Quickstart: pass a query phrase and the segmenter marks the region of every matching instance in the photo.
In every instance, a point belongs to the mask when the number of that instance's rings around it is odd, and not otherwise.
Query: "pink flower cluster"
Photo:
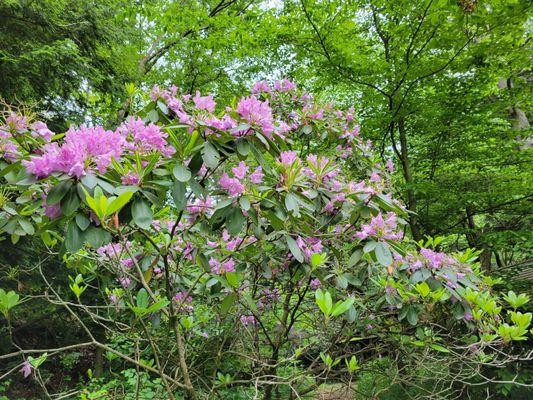
[[[243,194],[245,190],[245,179],[247,178],[251,183],[256,184],[261,183],[264,176],[261,165],[257,167],[254,172],[248,175],[249,168],[243,160],[235,167],[231,169],[234,177],[230,177],[227,173],[223,173],[219,181],[220,187],[228,192],[229,195],[233,197]]]
[[[248,325],[254,326],[257,322],[254,316],[252,315],[241,315],[240,320],[243,326],[250,326]]]
[[[313,254],[317,253],[321,253],[323,249],[322,243],[320,239],[312,237],[306,238],[305,239],[299,236],[296,238],[296,243],[298,247],[302,252],[306,260],[309,260]]]
[[[122,256],[127,251],[124,249],[131,247],[132,243],[128,241],[124,245],[121,243],[110,243],[106,245],[102,246],[97,249],[97,253],[101,256],[106,256],[110,258],[118,258]]]
[[[175,149],[171,146],[167,144],[167,140],[168,134],[162,131],[160,127],[152,123],[146,125],[141,118],[129,117],[117,130],[124,138],[124,147],[132,152],[136,151],[142,154],[149,153],[153,151],[159,151],[166,157],[170,157],[175,153]]]
[[[403,232],[397,230],[397,218],[396,214],[392,212],[388,212],[385,219],[380,211],[376,216],[371,219],[370,223],[361,225],[361,230],[355,233],[355,237],[363,240],[369,237],[372,237],[377,239],[394,240],[401,240],[403,237]]]
[[[12,136],[10,132],[0,129],[0,157],[8,161],[12,162],[17,160],[20,156],[18,145],[12,141]]]
[[[36,175],[38,177],[45,177],[54,172],[62,172],[79,178],[83,176],[95,166],[100,173],[105,173],[113,158],[118,160],[122,154],[125,141],[121,134],[117,131],[106,130],[101,127],[87,127],[83,125],[78,129],[72,127],[66,132],[64,143],[60,146],[56,143],[50,143],[43,146],[43,154],[38,156],[32,156],[29,161],[23,161],[23,163],[29,173]]]
[[[208,214],[214,208],[214,204],[213,199],[209,196],[203,198],[196,198],[191,202],[187,206],[187,210],[193,217],[200,214]]]
[[[166,157],[170,157],[175,152],[174,148],[167,143],[166,139],[168,135],[153,123],[147,125],[139,118],[131,117],[114,131],[105,129],[101,126],[89,127],[83,125],[78,128],[71,127],[66,133],[62,145],[55,142],[44,145],[42,149],[42,154],[32,156],[29,161],[22,161],[28,172],[40,178],[48,176],[54,172],[62,172],[71,176],[80,178],[96,168],[99,173],[105,173],[113,159],[119,160],[123,153],[137,151],[144,154],[154,151],[158,151]],[[46,125],[36,124],[35,132],[46,138],[51,136]],[[138,184],[138,177],[129,176],[128,184]]]
[[[278,161],[281,165],[285,167],[289,167],[293,165],[294,162],[298,160],[299,162],[298,154],[294,151],[285,151],[280,153],[280,156]]]
[[[271,134],[274,130],[272,110],[269,105],[268,101],[260,101],[253,95],[251,96],[242,98],[239,102],[236,109],[237,112],[249,125],[261,128],[262,132],[266,136],[272,138]],[[242,136],[248,134],[250,130],[247,129],[235,132],[235,136]]]
[[[37,121],[28,127],[28,123],[27,118],[11,112],[5,121],[5,125],[0,125],[0,154],[1,158],[12,162],[17,160],[20,156],[19,147],[14,136],[25,132],[29,129],[33,138],[39,138],[44,139],[45,142],[49,142],[53,134],[44,122]]]
[[[209,264],[211,268],[211,272],[215,274],[220,275],[229,272],[235,272],[235,261],[231,258],[230,258],[224,262],[221,262],[213,257],[211,257],[209,261]]]
[[[202,110],[206,110],[212,113],[216,110],[215,109],[216,104],[211,95],[207,96],[201,96],[199,91],[197,91],[195,97],[194,95],[193,101],[197,109]]]
[[[180,291],[182,292],[178,292],[174,297],[173,300],[178,307],[178,311],[181,312],[185,312],[189,313],[193,311],[194,309],[192,305],[190,304],[193,300],[191,296],[186,292],[184,291]]]

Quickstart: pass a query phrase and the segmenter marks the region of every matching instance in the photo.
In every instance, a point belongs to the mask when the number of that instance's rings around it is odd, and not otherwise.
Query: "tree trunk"
[[[483,270],[489,273],[491,272],[491,262],[492,252],[489,246],[482,240],[483,234],[483,229],[480,230],[475,224],[474,217],[474,213],[470,207],[467,207],[466,210],[468,227],[470,231],[466,235],[467,240],[470,246],[479,250],[481,250],[480,259],[481,266]]]
[[[412,212],[409,216],[409,222],[413,239],[416,241],[422,240],[422,235],[418,223],[418,216],[416,215],[417,209],[417,201],[413,187],[413,179],[410,164],[408,151],[407,134],[405,128],[405,118],[401,116],[398,120],[398,127],[400,142],[400,158],[403,174],[407,188],[407,209]]]

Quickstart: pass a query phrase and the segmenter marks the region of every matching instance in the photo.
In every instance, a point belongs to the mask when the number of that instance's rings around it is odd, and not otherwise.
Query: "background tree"
[[[530,191],[526,188],[531,164],[527,112],[530,108],[529,62],[526,2],[493,2],[403,1],[359,1],[355,2],[298,0],[285,3],[277,21],[284,22],[270,42],[272,53],[277,55],[280,69],[306,83],[316,93],[356,107],[366,134],[374,139],[384,155],[395,155],[403,188],[402,195],[410,211],[410,231],[417,241],[424,235],[457,233],[471,245],[483,250],[483,265],[489,269],[494,247],[489,236],[505,230],[507,235],[498,235],[498,249],[509,251],[530,227]],[[529,257],[527,253],[517,257]]]

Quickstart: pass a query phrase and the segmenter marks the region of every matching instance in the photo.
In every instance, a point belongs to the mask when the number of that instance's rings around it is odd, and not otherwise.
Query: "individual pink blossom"
[[[197,198],[192,202],[187,205],[187,210],[189,213],[194,215],[203,213],[206,214],[213,209],[214,205],[213,198],[209,196],[205,197],[207,198]]]
[[[130,286],[132,282],[130,278],[126,276],[122,276],[124,277],[120,277],[118,281],[122,286],[122,287],[126,289]]]
[[[259,81],[255,83],[252,88],[251,91],[252,94],[265,93],[271,93],[271,89],[266,81]]]
[[[310,287],[312,290],[316,290],[321,284],[320,280],[317,278],[315,278],[310,281]]]
[[[46,142],[49,142],[54,134],[51,130],[49,130],[45,122],[39,121],[35,121],[31,126],[31,133],[33,137],[39,137],[43,138]]]
[[[118,299],[117,295],[113,293],[109,295],[109,301],[113,304],[118,304]]]
[[[121,256],[126,250],[124,249],[131,247],[132,243],[128,241],[127,241],[124,246],[122,243],[109,243],[106,245],[102,246],[97,249],[97,253],[101,256],[106,256],[112,258],[117,258]]]
[[[286,151],[280,153],[280,157],[279,162],[283,165],[287,167],[291,166],[297,159],[298,157],[296,152],[294,151]]]
[[[237,167],[232,168],[232,171],[235,177],[242,180],[243,179],[245,178],[249,168],[244,161],[240,161]]]
[[[199,91],[197,91],[195,96],[193,98],[194,103],[197,109],[202,110],[206,110],[210,112],[214,112],[216,104],[211,95],[207,96],[201,96]]]
[[[20,371],[23,375],[24,378],[28,378],[31,374],[33,367],[30,362],[26,360],[22,365],[22,367],[20,370]]]
[[[209,264],[211,268],[211,272],[218,275],[224,274],[228,272],[234,272],[235,270],[235,262],[232,257],[230,258],[226,261],[222,263],[216,259],[212,257],[211,257],[209,261]]]
[[[394,173],[394,164],[392,160],[390,159],[388,160],[387,160],[385,165],[388,171],[392,173],[393,171]]]
[[[127,185],[139,185],[140,182],[140,178],[138,174],[134,172],[128,172],[128,173],[121,177],[121,180],[122,184]]]
[[[316,120],[322,120],[324,117],[325,110],[324,109],[320,109],[315,113],[310,114],[307,116],[311,119]]]
[[[227,173],[223,173],[219,181],[219,185],[220,185],[222,189],[226,190],[230,196],[237,196],[241,195],[244,191],[245,187],[238,178],[230,178]]]
[[[174,296],[173,301],[179,306],[178,311],[181,312],[185,312],[189,313],[193,311],[194,309],[192,305],[190,304],[193,300],[191,296],[186,292],[184,291],[180,291],[182,292],[179,292]]]
[[[252,315],[241,315],[240,320],[243,326],[247,326],[252,325],[253,327],[256,323],[256,320],[254,316]]]
[[[264,175],[262,171],[262,167],[260,166],[258,166],[254,171],[253,173],[249,175],[249,178],[252,183],[256,184],[260,184],[262,181],[264,177]]]
[[[54,205],[48,205],[46,202],[46,195],[42,195],[42,205],[44,209],[44,213],[47,217],[51,219],[55,219],[62,215],[60,204],[61,203],[52,204]]]
[[[296,240],[297,245],[302,252],[306,260],[309,260],[313,254],[317,253],[321,253],[323,249],[322,243],[320,239],[312,237],[306,238],[305,239],[299,236],[298,236]]]
[[[274,84],[274,88],[276,91],[283,92],[287,92],[296,89],[296,84],[285,78],[286,79],[276,81]]]

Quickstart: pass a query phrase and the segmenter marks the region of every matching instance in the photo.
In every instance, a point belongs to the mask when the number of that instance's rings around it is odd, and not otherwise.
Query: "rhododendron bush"
[[[73,323],[80,325],[80,341],[64,349],[16,349],[5,358],[17,360],[24,375],[38,379],[38,366],[54,353],[90,346],[104,350],[110,369],[126,364],[160,378],[166,397],[215,398],[224,390],[245,387],[267,399],[285,393],[285,398],[297,398],[315,389],[324,382],[353,380],[368,360],[394,354],[431,354],[437,361],[449,357],[472,360],[471,370],[496,358],[492,350],[527,338],[531,314],[517,310],[529,299],[523,295],[493,293],[491,279],[480,274],[476,253],[446,254],[438,251],[439,239],[414,244],[406,235],[406,208],[394,197],[390,182],[392,163],[382,161],[372,153],[371,143],[362,138],[353,110],[342,111],[329,104],[319,104],[286,79],[271,85],[259,81],[249,94],[228,105],[217,104],[211,96],[179,94],[176,88],[154,88],[140,100],[146,106],[114,129],[100,126],[73,126],[64,133],[51,132],[43,122],[8,111],[0,128],[0,146],[2,187],[0,233],[14,242],[24,235],[39,235],[51,252],[59,254],[71,276],[61,292],[48,271],[40,270],[48,288],[43,296],[67,310]],[[17,293],[1,291],[6,320],[22,300]],[[136,344],[125,347],[115,340],[119,334]]]

